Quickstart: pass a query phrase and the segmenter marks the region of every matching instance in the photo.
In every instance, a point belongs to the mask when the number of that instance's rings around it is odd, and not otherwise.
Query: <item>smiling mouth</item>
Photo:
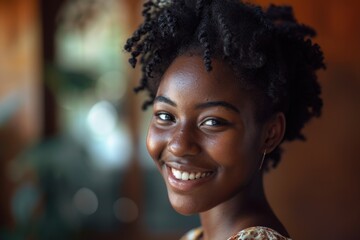
[[[210,171],[206,172],[193,172],[181,171],[174,168],[171,168],[171,171],[173,175],[176,179],[186,181],[190,180],[194,180],[207,177],[211,175],[212,175],[213,172]]]

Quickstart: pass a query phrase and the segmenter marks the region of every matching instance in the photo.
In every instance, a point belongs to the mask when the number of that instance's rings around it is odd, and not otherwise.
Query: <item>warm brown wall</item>
[[[284,0],[280,1],[258,0],[256,1],[266,6],[270,3],[285,3],[293,6],[298,20],[314,27],[318,33],[316,40],[322,47],[325,54],[328,69],[324,72],[320,72],[319,76],[323,89],[324,108],[322,117],[313,121],[306,127],[305,131],[308,141],[304,143],[298,142],[286,145],[286,151],[282,162],[277,169],[266,176],[266,190],[273,207],[283,221],[294,239],[360,239],[358,228],[360,224],[360,176],[358,172],[360,168],[359,154],[360,144],[360,71],[359,67],[360,59],[360,38],[358,14],[360,2],[348,0],[344,1],[326,0],[313,1],[307,0]]]
[[[1,227],[13,225],[10,210],[10,199],[15,187],[11,172],[11,161],[25,146],[34,141],[39,137],[40,127],[39,87],[40,83],[40,58],[38,14],[38,0],[0,0],[0,107],[4,106],[4,102],[10,102],[6,99],[13,94],[17,95],[12,102],[17,106],[11,117],[5,125],[0,125],[0,208],[1,215],[0,222]],[[4,109],[0,109],[0,114],[4,114]]]

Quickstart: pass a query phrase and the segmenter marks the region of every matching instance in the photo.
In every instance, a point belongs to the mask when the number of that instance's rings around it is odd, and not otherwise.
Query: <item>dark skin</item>
[[[270,153],[282,140],[285,129],[285,118],[283,112],[275,113],[264,122],[260,123],[256,119],[256,105],[254,101],[253,92],[244,90],[240,84],[231,68],[222,60],[213,59],[213,69],[210,73],[205,70],[201,56],[186,54],[176,58],[166,71],[159,85],[154,104],[154,115],[150,124],[147,139],[147,147],[165,181],[170,201],[175,210],[186,215],[199,213],[204,234],[202,239],[226,239],[243,229],[254,226],[264,226],[274,229],[284,236],[288,236],[287,232],[272,211],[265,197],[263,186],[262,172],[260,168],[264,152]]]

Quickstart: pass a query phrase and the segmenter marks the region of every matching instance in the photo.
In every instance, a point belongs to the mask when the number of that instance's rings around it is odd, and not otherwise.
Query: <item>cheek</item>
[[[154,127],[153,128],[152,123],[149,127],[147,135],[146,144],[147,149],[150,155],[154,161],[159,160],[161,153],[166,145],[164,136]]]
[[[250,169],[254,168],[253,164],[257,165],[257,156],[258,158],[257,149],[257,143],[252,138],[250,139],[245,136],[241,134],[228,134],[214,140],[210,141],[208,147],[207,146],[209,156],[221,166],[230,169],[237,169],[238,172],[241,168],[243,172],[247,170],[245,169]]]
[[[220,165],[226,167],[231,167],[239,162],[243,158],[246,153],[245,149],[246,147],[242,136],[238,134],[237,135],[231,134],[224,134],[224,135],[215,139],[211,139],[207,144],[208,154]]]

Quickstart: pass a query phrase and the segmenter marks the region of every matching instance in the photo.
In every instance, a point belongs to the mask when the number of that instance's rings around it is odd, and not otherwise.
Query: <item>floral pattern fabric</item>
[[[257,227],[252,227],[242,230],[233,236],[227,239],[228,240],[292,240],[289,238],[287,238],[283,236],[274,230],[269,228],[260,226],[255,226]],[[202,232],[203,233],[201,228],[197,228],[190,231],[179,240],[200,240],[202,236]]]

